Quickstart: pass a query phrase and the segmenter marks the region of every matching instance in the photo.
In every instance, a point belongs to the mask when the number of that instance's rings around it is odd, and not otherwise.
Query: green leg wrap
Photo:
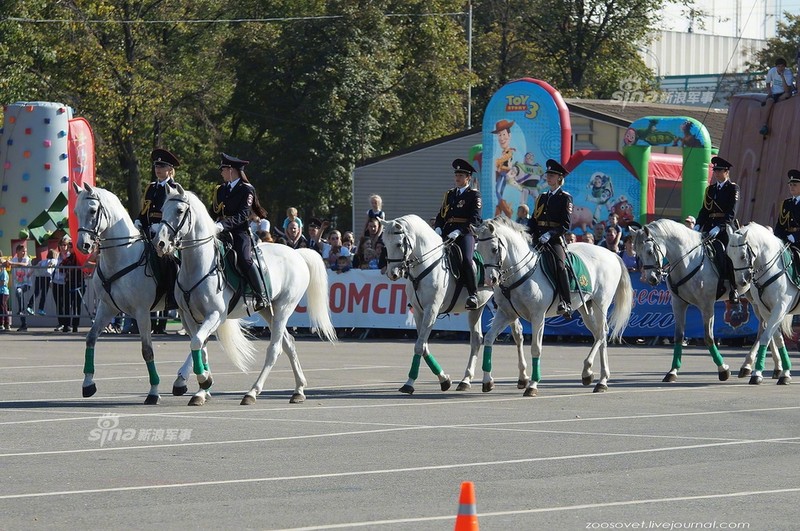
[[[791,363],[788,351],[785,346],[779,349],[779,353],[781,360],[783,369],[787,371],[791,369]]]
[[[532,379],[534,382],[538,382],[541,380],[540,367],[540,358],[532,358]]]
[[[412,360],[412,364],[408,376],[410,379],[415,380],[418,378],[420,365],[422,356],[420,355],[414,355]]]
[[[208,363],[205,363],[204,361],[203,366],[205,371],[210,371]]]
[[[94,363],[94,347],[87,347],[85,350],[85,362],[83,372],[86,374],[94,374],[95,370]]]
[[[441,367],[431,353],[424,357],[425,361],[433,373],[433,374],[437,376],[443,372]]]
[[[715,344],[713,344],[709,347],[709,351],[716,366],[721,366],[724,362],[723,358]]]
[[[485,372],[492,372],[492,346],[484,346],[482,369]]]
[[[680,341],[676,341],[673,350],[673,354],[672,369],[677,370],[681,369],[682,351],[682,345]]]
[[[765,360],[767,348],[767,345],[760,345],[756,356],[755,369],[757,371],[763,371],[765,364]]]
[[[204,365],[202,359],[202,350],[193,350],[191,351],[193,362],[193,372],[197,375],[203,374],[204,370]]]
[[[160,381],[160,378],[157,372],[154,360],[146,362],[149,375],[149,380],[151,385],[159,385]]]

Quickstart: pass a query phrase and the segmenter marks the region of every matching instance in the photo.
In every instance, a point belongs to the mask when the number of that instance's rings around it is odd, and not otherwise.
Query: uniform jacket
[[[436,218],[434,226],[440,228],[445,236],[458,228],[462,233],[466,233],[470,231],[470,227],[477,227],[482,221],[480,213],[481,207],[481,197],[478,191],[468,187],[465,191],[459,195],[458,188],[451,189],[446,192],[439,212]]]
[[[550,232],[552,236],[561,236],[570,230],[573,207],[573,198],[569,193],[560,188],[553,192],[549,191],[538,196],[533,213],[528,222],[528,230],[534,238],[538,238],[546,232]]]
[[[736,213],[739,196],[739,189],[738,185],[727,180],[721,188],[715,183],[707,187],[705,192],[703,204],[699,213],[696,221],[702,231],[707,232],[716,226],[724,227],[725,225],[732,224],[736,217]]]
[[[788,235],[793,234],[797,244],[800,243],[800,204],[796,204],[793,198],[789,197],[783,201],[778,217],[777,223],[774,229],[774,235],[787,242]]]
[[[236,232],[249,231],[249,219],[255,195],[255,191],[252,185],[240,179],[231,191],[227,182],[219,186],[216,190],[211,213],[212,217],[223,225],[223,229],[230,232]]]
[[[149,184],[145,192],[142,205],[138,218],[144,229],[153,224],[160,223],[162,218],[162,208],[167,194],[166,186],[170,185],[174,186],[176,184],[172,178],[166,180],[164,186],[159,185],[158,181],[154,181]]]

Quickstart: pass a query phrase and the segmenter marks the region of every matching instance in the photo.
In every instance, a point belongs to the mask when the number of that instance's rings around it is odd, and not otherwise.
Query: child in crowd
[[[365,236],[368,235],[368,230],[367,226],[370,219],[374,219],[385,220],[385,214],[382,208],[382,198],[378,195],[374,194],[370,196],[371,207],[367,213],[367,218],[364,229],[363,233]]]
[[[349,256],[340,255],[337,260],[336,264],[331,268],[338,273],[346,272],[350,270],[352,266]]]
[[[285,232],[290,222],[295,221],[302,233],[303,225],[302,219],[298,217],[298,210],[294,207],[289,207],[286,212],[287,216],[284,221],[282,226],[284,232]]]
[[[9,274],[7,270],[8,261],[2,257],[2,252],[0,252],[0,331],[4,332],[10,330],[10,326],[11,320],[8,305],[9,297],[10,293],[9,288]]]

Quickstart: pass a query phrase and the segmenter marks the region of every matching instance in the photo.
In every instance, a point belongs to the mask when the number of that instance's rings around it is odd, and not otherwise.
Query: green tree
[[[766,46],[752,53],[752,60],[747,63],[749,69],[758,72],[765,72],[774,66],[776,58],[783,57],[787,62],[788,68],[797,74],[797,66],[793,63],[800,46],[800,14],[793,14],[789,12],[784,13],[785,20],[779,22],[775,37],[767,40]]]

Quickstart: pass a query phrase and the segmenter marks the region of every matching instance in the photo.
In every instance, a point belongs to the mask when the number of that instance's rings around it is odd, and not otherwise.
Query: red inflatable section
[[[83,118],[77,118],[69,120],[68,146],[69,171],[68,194],[68,208],[69,232],[73,240],[76,241],[78,226],[73,214],[77,196],[72,186],[73,182],[82,187],[83,183],[87,183],[93,186],[95,182],[95,158],[93,134],[89,123]],[[77,256],[80,265],[85,262],[87,255],[76,250]]]

